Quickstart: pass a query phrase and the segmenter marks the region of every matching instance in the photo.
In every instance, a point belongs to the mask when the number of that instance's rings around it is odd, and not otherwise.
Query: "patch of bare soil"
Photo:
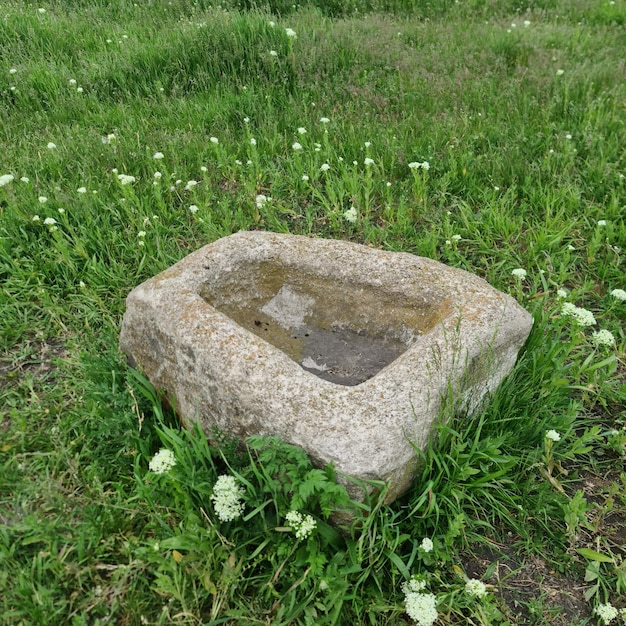
[[[503,601],[504,609],[511,624],[532,626],[572,626],[598,623],[592,612],[592,604],[585,601],[584,594],[594,583],[584,581],[584,572],[588,563],[576,550],[583,548],[613,554],[620,562],[626,560],[626,497],[623,487],[623,470],[625,466],[619,462],[603,476],[589,470],[580,474],[580,478],[567,487],[572,494],[579,490],[583,491],[588,507],[585,518],[578,527],[567,551],[573,566],[568,568],[569,574],[560,573],[552,565],[537,554],[524,554],[513,546],[515,536],[509,544],[492,542],[481,546],[462,561],[468,577],[479,578],[492,585]],[[620,599],[616,596],[611,600],[620,608],[626,604],[626,598]],[[494,567],[492,577],[486,580],[484,576],[489,567]]]
[[[583,622],[591,617],[590,609],[584,599],[584,594],[587,584],[556,572],[544,559],[535,555],[529,556],[517,555],[511,546],[493,544],[492,548],[485,546],[463,563],[468,577],[482,578],[488,567],[495,563],[495,569],[491,578],[485,581],[493,586],[502,599],[506,608],[505,613],[512,624],[521,625],[533,625],[572,626]]]
[[[9,384],[28,372],[35,378],[42,378],[56,368],[55,361],[67,357],[64,341],[52,339],[48,341],[27,340],[19,347],[19,351],[13,350],[0,355],[0,387]]]
[[[10,350],[0,354],[0,394],[9,393],[12,387],[16,387],[28,376],[33,380],[39,382],[45,381],[49,384],[57,378],[58,361],[67,357],[68,353],[65,342],[57,339],[52,339],[47,341],[33,340],[27,340]],[[0,429],[8,429],[10,425],[9,416],[0,410]],[[5,407],[9,406],[10,402],[5,402]]]

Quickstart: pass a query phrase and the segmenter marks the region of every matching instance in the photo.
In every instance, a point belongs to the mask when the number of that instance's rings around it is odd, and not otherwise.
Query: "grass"
[[[402,585],[417,575],[437,598],[438,624],[603,624],[602,606],[626,607],[626,430],[625,303],[610,294],[626,287],[623,254],[626,244],[624,177],[623,1],[566,0],[434,2],[380,1],[239,3],[56,0],[42,5],[5,1],[0,26],[0,177],[0,225],[0,624],[411,624]],[[536,324],[514,370],[479,414],[449,415],[436,430],[411,492],[388,507],[378,499],[351,505],[329,468],[312,468],[300,450],[271,439],[209,444],[203,433],[183,431],[149,386],[118,354],[117,341],[125,295],[135,286],[211,240],[242,229],[261,229],[343,239],[427,256],[480,275],[532,311]],[[210,497],[219,474],[232,473],[245,489],[243,517],[221,522]],[[313,534],[297,540],[284,519],[291,508],[315,518]],[[148,471],[148,463],[160,447],[174,451],[177,465],[163,475]],[[561,312],[564,301],[594,312],[597,325],[586,329]],[[333,505],[355,506],[355,522],[339,531],[327,518]],[[475,598],[464,590],[469,577],[484,581],[487,594]],[[593,331],[610,330],[615,346],[595,345]],[[523,280],[510,274],[517,267],[528,271]]]

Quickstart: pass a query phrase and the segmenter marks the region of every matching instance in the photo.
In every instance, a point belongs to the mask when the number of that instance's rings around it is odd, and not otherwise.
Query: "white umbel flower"
[[[243,512],[245,504],[240,500],[245,492],[244,488],[239,485],[234,477],[230,475],[220,475],[213,488],[211,496],[215,513],[220,521],[225,522],[231,521],[240,517]]]
[[[296,538],[302,540],[310,536],[316,526],[316,522],[312,516],[308,515],[303,515],[297,511],[293,510],[286,514],[286,520],[289,524],[290,528],[294,531]]]
[[[162,474],[167,472],[176,465],[176,460],[174,454],[171,450],[163,448],[156,453],[149,463],[149,469],[156,474]]]

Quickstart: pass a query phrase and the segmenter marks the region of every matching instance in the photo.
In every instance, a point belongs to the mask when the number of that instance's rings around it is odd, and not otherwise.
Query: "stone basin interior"
[[[394,288],[320,275],[299,266],[288,266],[278,261],[247,261],[202,284],[199,293],[209,304],[244,328],[281,350],[304,369],[321,378],[339,385],[355,386],[372,377],[406,351],[416,340],[434,327],[448,314],[450,307],[447,299],[433,297],[433,293],[411,298]]]

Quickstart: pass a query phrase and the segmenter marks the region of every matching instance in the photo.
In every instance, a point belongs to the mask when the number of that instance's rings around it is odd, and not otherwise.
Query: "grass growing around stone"
[[[623,0],[377,2],[242,3],[59,0],[42,4],[3,2],[0,28],[0,624],[431,624],[480,624],[582,625],[626,622],[626,343],[623,37],[626,9]],[[517,298],[535,317],[535,326],[516,368],[480,414],[447,416],[425,455],[413,490],[389,507],[374,499],[358,507],[354,524],[340,532],[326,519],[334,504],[346,498],[329,469],[314,469],[298,450],[274,440],[250,440],[244,450],[225,440],[217,447],[181,428],[141,377],[126,367],[116,348],[124,300],[130,289],[202,245],[243,228],[338,238],[423,255],[475,273]],[[221,475],[235,476],[236,484],[215,493]]]

